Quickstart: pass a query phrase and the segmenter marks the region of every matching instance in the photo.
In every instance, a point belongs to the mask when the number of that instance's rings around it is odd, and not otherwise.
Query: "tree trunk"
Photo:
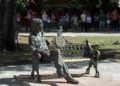
[[[7,51],[11,51],[15,49],[15,26],[14,28],[15,24],[15,0],[0,0],[0,51],[7,50]]]

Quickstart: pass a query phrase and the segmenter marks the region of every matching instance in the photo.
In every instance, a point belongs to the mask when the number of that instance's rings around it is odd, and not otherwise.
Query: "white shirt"
[[[88,15],[84,14],[81,14],[81,20],[82,22],[86,22],[86,16]]]
[[[49,19],[47,14],[43,14],[42,17],[42,21],[43,21],[47,22],[48,20]]]
[[[72,20],[73,24],[78,24],[78,17],[77,16],[73,16],[72,18],[71,16],[71,22]]]
[[[91,16],[87,16],[86,18],[86,22],[89,23],[91,23],[92,19],[91,20]]]

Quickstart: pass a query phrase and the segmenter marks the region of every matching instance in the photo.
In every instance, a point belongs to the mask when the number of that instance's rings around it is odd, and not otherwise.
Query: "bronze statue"
[[[100,51],[96,50],[93,49],[87,39],[86,40],[84,47],[83,51],[84,50],[83,52],[85,57],[91,58],[90,59],[89,64],[87,69],[86,70],[85,74],[89,74],[90,73],[90,69],[93,65],[94,66],[96,73],[95,72],[95,77],[99,77],[99,75],[100,75],[98,70],[97,67],[97,62],[100,56]]]
[[[43,28],[43,24],[41,20],[42,19],[36,18],[34,20],[33,18],[32,25],[32,31],[30,36],[29,39],[30,46],[32,50],[33,54],[33,59],[31,76],[35,79],[36,78],[37,81],[41,82],[41,77],[39,75],[39,61],[46,62],[50,61],[54,61],[55,67],[56,67],[56,71],[58,75],[58,77],[59,77],[63,76],[67,81],[67,83],[76,84],[80,83],[72,77],[68,70],[68,68],[64,61],[60,51],[59,49],[54,49],[50,51],[50,49],[49,49],[47,44],[46,41],[44,34]],[[34,73],[35,72],[37,72],[37,77],[35,77]]]

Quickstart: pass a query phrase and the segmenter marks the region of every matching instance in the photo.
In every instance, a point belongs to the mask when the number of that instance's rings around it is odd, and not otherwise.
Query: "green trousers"
[[[63,74],[61,75],[72,77],[69,73],[68,68],[64,61],[62,55],[61,57],[61,53],[59,49],[55,49],[57,50],[50,50],[50,52],[46,50],[42,52],[34,52],[33,55],[33,63],[32,68],[33,66],[33,71],[35,71],[39,70],[39,62],[40,60],[45,62],[54,61],[55,66],[57,74],[61,74],[59,75]]]

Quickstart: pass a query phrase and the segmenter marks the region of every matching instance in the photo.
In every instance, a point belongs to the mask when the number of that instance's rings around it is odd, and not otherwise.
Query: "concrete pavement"
[[[98,68],[100,72],[100,78],[96,78],[92,77],[94,76],[94,68],[91,69],[91,71],[90,75],[86,75],[81,77],[75,77],[79,82],[80,83],[76,85],[65,83],[67,82],[63,79],[65,78],[51,79],[47,79],[43,80],[43,83],[39,84],[41,83],[37,83],[27,82],[32,86],[120,86],[120,65],[119,63],[111,62],[107,60],[102,60],[104,61],[99,61],[98,66]],[[14,65],[12,66],[8,66],[0,67],[0,86],[20,86],[13,77],[14,75],[18,76],[19,75],[30,75],[31,70],[31,68],[32,70],[31,65],[20,65],[18,66]],[[67,63],[67,64],[69,68],[70,73],[73,74],[80,74],[84,73],[86,68],[87,68],[88,61],[83,61],[81,62]],[[55,70],[54,65],[53,63],[51,64],[40,64],[40,69],[39,67],[40,74],[52,74],[56,73],[56,68]]]

